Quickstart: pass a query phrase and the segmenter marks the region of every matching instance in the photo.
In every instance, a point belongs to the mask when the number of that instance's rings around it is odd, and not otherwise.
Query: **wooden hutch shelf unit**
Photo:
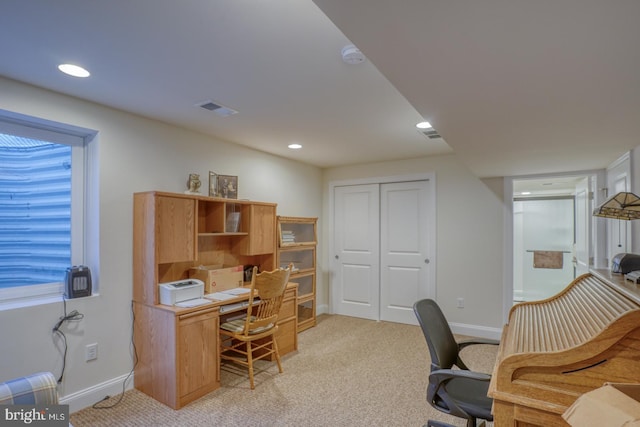
[[[204,196],[152,191],[134,194],[133,237],[133,269],[134,337],[138,358],[135,370],[135,387],[141,391],[169,406],[176,409],[220,387],[219,325],[228,315],[237,315],[238,311],[220,314],[220,306],[235,301],[216,302],[202,306],[183,308],[159,304],[158,284],[187,279],[190,268],[205,265],[257,265],[261,271],[273,270],[277,266],[276,239],[276,204],[260,202],[212,198]],[[281,356],[297,349],[297,285],[292,283],[287,287],[278,322],[279,329],[276,337]]]
[[[293,262],[294,270],[290,277],[290,281],[298,283],[298,333],[316,325],[316,272],[317,218],[277,216],[278,242],[278,263],[281,267]]]

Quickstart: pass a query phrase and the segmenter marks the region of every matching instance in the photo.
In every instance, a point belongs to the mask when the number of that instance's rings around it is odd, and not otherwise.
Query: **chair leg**
[[[428,419],[428,423],[424,426],[422,427],[454,427],[456,426],[441,421],[429,420]],[[467,420],[467,427],[476,427],[477,420],[474,418],[472,418]],[[483,420],[479,427],[483,427],[487,425],[486,424]]]
[[[275,336],[272,335],[272,344],[274,351],[275,356],[278,368],[280,373],[283,373],[283,368],[282,370],[281,362],[279,354],[279,352]]]
[[[252,352],[253,352],[251,345],[251,341],[247,341],[246,343],[247,357],[248,366],[250,383],[250,387],[252,390],[255,388],[254,383],[254,377],[253,360],[253,356]]]
[[[426,426],[422,426],[425,427],[455,427],[455,426],[444,422],[432,420],[428,420],[428,422]]]

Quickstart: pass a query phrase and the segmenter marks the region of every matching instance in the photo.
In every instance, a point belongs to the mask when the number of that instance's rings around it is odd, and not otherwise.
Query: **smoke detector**
[[[361,63],[365,61],[365,57],[362,53],[356,46],[352,45],[348,45],[343,48],[341,53],[343,61],[348,64],[357,64]]]

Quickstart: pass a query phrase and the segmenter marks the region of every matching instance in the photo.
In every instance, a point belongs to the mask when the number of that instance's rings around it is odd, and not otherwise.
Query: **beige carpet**
[[[423,426],[429,417],[463,426],[463,421],[433,410],[426,402],[426,388],[429,365],[428,349],[420,328],[415,326],[332,315],[323,315],[318,317],[318,325],[300,334],[298,352],[283,357],[284,374],[279,374],[274,362],[261,362],[262,371],[256,375],[256,390],[250,390],[246,371],[222,367],[221,388],[177,411],[171,409],[136,390],[126,392],[121,402],[112,409],[98,409],[88,408],[71,415],[70,420],[75,427],[122,426],[319,426]],[[496,346],[474,346],[462,355],[472,369],[490,372],[495,358]],[[101,404],[108,405],[117,400],[117,396]]]

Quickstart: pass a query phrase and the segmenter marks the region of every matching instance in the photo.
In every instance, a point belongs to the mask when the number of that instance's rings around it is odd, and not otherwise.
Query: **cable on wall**
[[[122,386],[122,391],[117,401],[110,405],[104,406],[98,406],[103,402],[109,399],[111,396],[107,395],[101,400],[92,405],[92,408],[97,409],[110,409],[120,404],[123,399],[126,389],[126,385],[130,378],[133,374],[136,366],[138,362],[138,357],[137,350],[135,345],[134,336],[134,329],[133,324],[135,324],[135,312],[133,308],[133,300],[131,303],[132,320],[131,343],[134,354],[134,364],[131,370],[127,376],[124,380]]]
[[[76,310],[74,310],[67,314],[66,299],[63,295],[64,314],[55,325],[52,330],[53,334],[58,334],[62,339],[64,347],[63,355],[62,368],[61,373],[57,381],[59,383],[61,383],[63,379],[66,366],[66,360],[68,347],[66,337],[64,333],[61,329],[65,322],[72,321],[78,321],[84,319],[84,314],[80,313]]]

